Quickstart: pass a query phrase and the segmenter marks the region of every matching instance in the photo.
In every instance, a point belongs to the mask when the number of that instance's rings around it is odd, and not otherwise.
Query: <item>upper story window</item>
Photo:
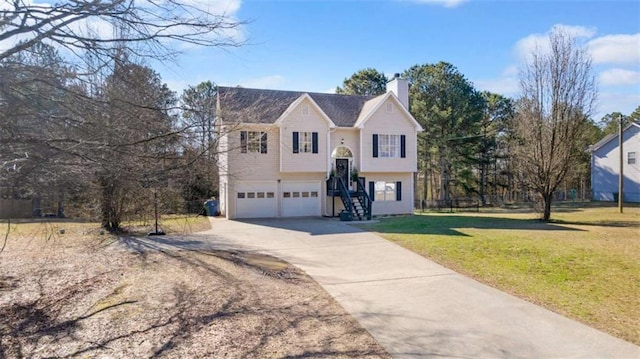
[[[632,164],[636,164],[637,162],[636,158],[637,156],[636,152],[628,152],[627,157],[627,163],[631,165]]]
[[[241,153],[260,153],[267,154],[267,133],[260,131],[240,131]]]
[[[318,132],[299,132],[295,131],[297,132],[293,132],[292,145],[293,143],[293,153],[311,153],[318,154]]]
[[[406,135],[374,134],[373,137],[373,157],[388,158],[406,158]]]

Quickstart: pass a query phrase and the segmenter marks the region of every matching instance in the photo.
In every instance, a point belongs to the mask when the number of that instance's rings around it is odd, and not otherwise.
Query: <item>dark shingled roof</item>
[[[305,93],[309,95],[335,124],[340,127],[352,127],[356,122],[365,102],[376,96],[345,95],[320,93],[257,89],[235,87],[218,87],[221,115],[225,118],[247,123],[262,123],[267,124],[274,123],[293,102]]]

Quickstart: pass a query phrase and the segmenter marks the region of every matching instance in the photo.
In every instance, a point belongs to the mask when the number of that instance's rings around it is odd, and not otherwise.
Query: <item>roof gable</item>
[[[293,104],[305,95],[309,97],[312,101],[335,126],[342,127],[353,127],[357,120],[365,103],[374,97],[370,96],[346,95],[276,90],[253,89],[237,87],[218,87],[218,96],[219,110],[224,118],[233,118],[245,123],[273,124],[280,119],[287,110],[291,109]]]
[[[336,125],[322,109],[313,99],[307,92],[293,102],[282,114],[275,122],[275,124],[281,124],[285,118],[295,110],[299,106],[306,100],[308,100],[316,110],[320,113],[322,118],[328,122],[330,128],[336,127]]]
[[[375,112],[379,110],[383,103],[384,103],[389,99],[395,103],[397,108],[399,108],[401,113],[414,125],[417,131],[423,131],[423,128],[421,126],[409,112],[401,103],[397,97],[391,92],[379,96],[368,101],[365,104],[354,126],[354,127],[363,128],[368,120]]]
[[[604,146],[611,141],[618,138],[618,133],[614,133],[616,134],[610,134],[606,136],[591,147],[591,152],[594,152],[598,150]],[[626,126],[623,130],[623,134],[628,130],[633,127],[638,127],[636,128],[640,129],[640,124],[635,122],[633,122]]]

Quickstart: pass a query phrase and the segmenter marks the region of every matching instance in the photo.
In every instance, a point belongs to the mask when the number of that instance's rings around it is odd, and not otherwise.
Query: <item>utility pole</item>
[[[619,158],[619,176],[618,197],[618,202],[619,212],[623,214],[624,184],[624,174],[623,169],[624,163],[623,140],[623,117],[621,114],[619,117],[619,127],[618,131],[619,143],[619,149],[620,153]]]

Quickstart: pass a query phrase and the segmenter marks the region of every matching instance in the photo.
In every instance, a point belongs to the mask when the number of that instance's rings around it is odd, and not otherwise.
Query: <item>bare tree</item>
[[[176,43],[203,46],[238,46],[241,42],[238,37],[238,28],[242,23],[227,15],[225,9],[216,9],[213,5],[183,0],[138,1],[132,0],[104,0],[100,1],[88,0],[66,1],[51,3],[37,3],[21,0],[5,0],[0,5],[0,60],[30,48],[39,42],[67,49],[81,59],[84,51],[89,51],[100,57],[111,57],[116,49],[124,47],[134,50],[137,57],[165,58],[175,54]]]
[[[539,47],[531,53],[531,58],[520,74],[521,97],[518,101],[512,129],[517,140],[513,148],[521,181],[538,193],[543,204],[542,213],[542,220],[546,221],[550,219],[553,193],[564,180],[570,168],[582,149],[578,145],[591,113],[597,96],[597,90],[590,57],[585,47],[579,45],[574,37],[559,29],[554,29],[549,36],[549,49]]]

